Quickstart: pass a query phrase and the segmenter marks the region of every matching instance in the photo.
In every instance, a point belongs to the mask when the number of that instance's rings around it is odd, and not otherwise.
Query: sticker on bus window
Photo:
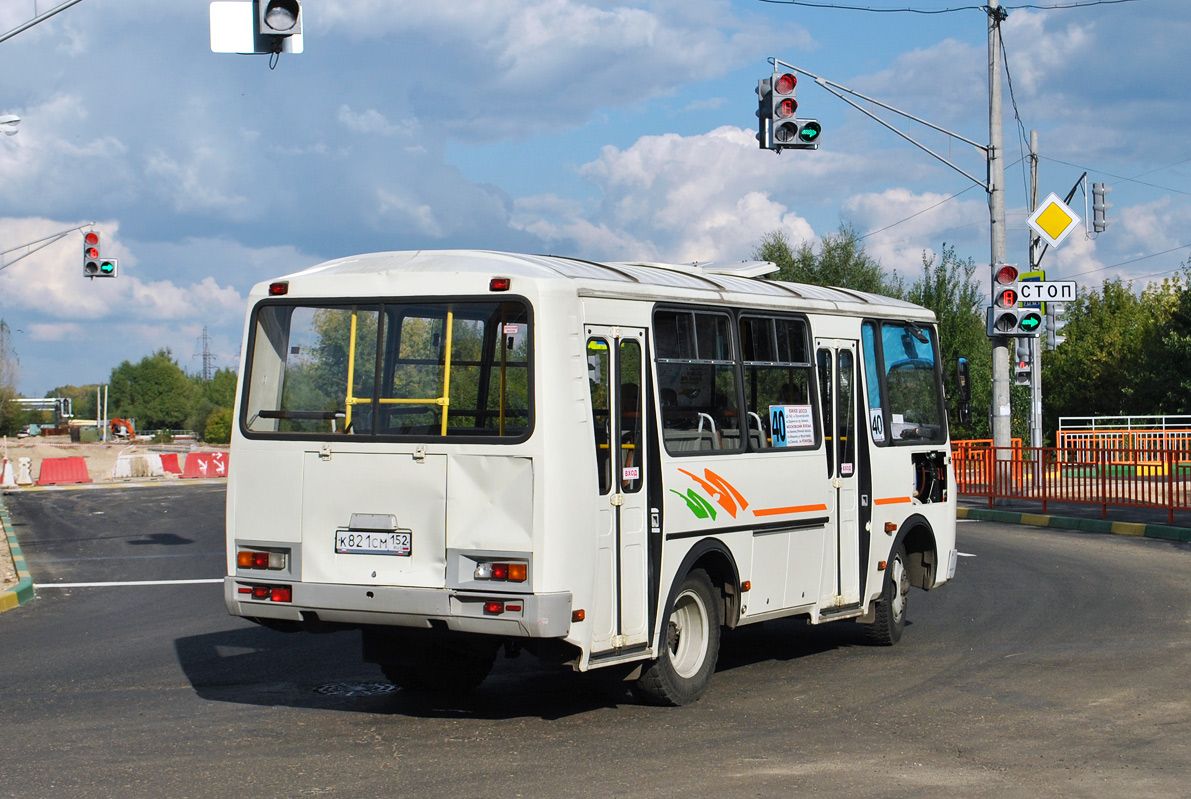
[[[626,482],[640,480],[640,467],[636,466],[631,467],[624,467],[622,471],[622,480]]]
[[[808,405],[771,405],[769,410],[771,437],[771,447],[788,447],[813,446],[815,442],[812,407]]]
[[[508,336],[512,336],[516,335],[520,332],[518,324],[506,323],[503,328],[504,335]]]
[[[853,471],[853,463],[841,463],[841,476],[847,477],[852,475]]]
[[[870,427],[872,434],[873,441],[877,443],[881,443],[885,441],[885,435],[883,417],[883,413],[881,408],[872,408],[870,411]]]

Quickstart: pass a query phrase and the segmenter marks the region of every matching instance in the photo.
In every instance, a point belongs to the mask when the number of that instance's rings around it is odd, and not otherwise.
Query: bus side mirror
[[[958,394],[957,411],[958,419],[961,424],[969,424],[971,420],[971,395],[969,361],[962,357],[957,360],[957,376]]]

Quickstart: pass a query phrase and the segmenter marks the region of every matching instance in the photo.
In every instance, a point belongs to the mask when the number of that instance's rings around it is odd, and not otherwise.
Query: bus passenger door
[[[856,364],[857,342],[849,340],[816,339],[816,362],[827,465],[827,478],[834,507],[829,508],[829,533],[826,544],[820,606],[825,608],[855,605],[860,602],[860,538],[858,498],[858,473],[861,462],[856,449],[864,443],[856,428]]]
[[[596,593],[591,650],[596,655],[647,644],[648,637],[647,610],[649,513],[647,508],[646,475],[645,351],[645,330],[638,328],[586,325],[590,397],[599,475],[599,498]]]

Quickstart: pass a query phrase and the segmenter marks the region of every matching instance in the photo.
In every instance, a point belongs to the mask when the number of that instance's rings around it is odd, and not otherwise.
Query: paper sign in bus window
[[[771,443],[772,447],[790,447],[813,446],[815,442],[812,405],[771,405],[769,411],[770,419]]]

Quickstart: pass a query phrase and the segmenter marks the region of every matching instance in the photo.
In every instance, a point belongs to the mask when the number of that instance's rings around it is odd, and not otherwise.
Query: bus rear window
[[[516,440],[529,434],[532,417],[530,403],[531,326],[527,307],[519,301],[494,302],[391,302],[360,304],[261,304],[254,317],[242,420],[246,434],[302,436],[411,437],[493,437]]]

